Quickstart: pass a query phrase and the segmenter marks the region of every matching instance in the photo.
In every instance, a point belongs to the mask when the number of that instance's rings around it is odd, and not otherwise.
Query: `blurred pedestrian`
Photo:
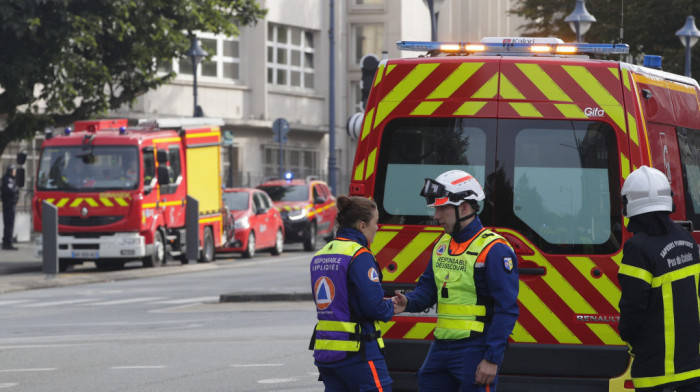
[[[339,229],[336,237],[314,256],[310,265],[312,291],[315,299],[318,322],[315,328],[310,347],[314,352],[314,358],[326,391],[377,391],[390,392],[392,382],[384,357],[384,346],[379,325],[379,321],[388,322],[394,314],[392,299],[384,299],[381,270],[369,248],[378,229],[378,213],[376,203],[368,198],[342,196],[337,199],[338,214],[336,219]]]
[[[15,221],[16,206],[19,200],[19,186],[17,185],[15,177],[16,173],[16,168],[14,164],[11,164],[7,169],[0,181],[0,198],[2,202],[3,218],[3,228],[2,249],[7,250],[18,250],[13,244],[14,223]]]
[[[655,391],[700,392],[700,301],[698,297],[698,284],[700,277],[700,265],[699,248],[691,233],[670,219],[670,214],[673,210],[673,201],[670,183],[661,171],[643,165],[627,177],[621,190],[623,202],[623,215],[629,218],[627,229],[635,235],[625,242],[618,278],[621,289],[619,330],[621,338],[628,343],[633,360],[630,374],[637,391]]]

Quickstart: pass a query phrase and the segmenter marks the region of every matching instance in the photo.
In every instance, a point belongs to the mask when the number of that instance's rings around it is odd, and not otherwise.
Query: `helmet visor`
[[[437,198],[443,198],[447,196],[447,192],[444,185],[433,180],[434,179],[426,178],[424,184],[420,193],[420,196],[424,197],[428,205],[434,204]]]

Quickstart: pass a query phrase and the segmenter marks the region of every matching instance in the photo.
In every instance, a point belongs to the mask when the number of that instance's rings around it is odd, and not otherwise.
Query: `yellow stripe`
[[[533,104],[529,103],[519,102],[509,102],[510,106],[522,117],[543,117],[543,115],[535,108]]]
[[[694,87],[691,85],[687,85],[664,80],[653,77],[649,77],[645,75],[639,74],[634,74],[634,79],[639,82],[673,90],[676,91],[692,94],[696,94]]]
[[[578,105],[574,104],[555,104],[555,107],[567,118],[578,118],[580,119],[585,118],[589,117],[580,109]]]
[[[375,80],[373,86],[377,86],[380,82],[383,76],[383,73],[385,66],[386,63],[380,63],[378,70],[377,69]]]
[[[375,162],[376,158],[377,148],[375,147],[370,153],[368,157],[366,171],[365,179],[369,178],[372,175],[374,171]]]
[[[546,96],[548,100],[553,101],[574,102],[558,85],[538,64],[530,64],[520,63],[516,65],[540,91]]]
[[[529,312],[535,316],[538,320],[554,337],[559,343],[574,344],[581,344],[581,342],[565,325],[527,285],[527,284],[520,280],[520,289],[518,297],[521,302]]]
[[[625,130],[624,111],[621,105],[609,91],[583,66],[572,66],[564,65],[563,67],[566,71],[579,85],[608,115],[618,126],[621,129]]]
[[[442,232],[445,230],[441,227],[429,227],[431,226],[423,228],[424,231],[437,231]]]
[[[675,373],[674,359],[675,355],[675,327],[674,304],[673,292],[672,287],[672,283],[669,282],[662,285],[661,288],[663,301],[664,323],[665,356],[664,360],[665,374],[671,374]]]
[[[179,201],[175,200],[177,201],[173,201],[165,202],[161,203],[161,205],[166,207],[171,206],[175,206],[182,205],[182,201]]]
[[[174,142],[179,142],[180,140],[180,138],[176,137],[168,137],[170,138],[153,139],[153,143],[155,144],[159,143]]]
[[[427,99],[444,99],[449,97],[471,77],[478,69],[482,67],[484,63],[463,63],[454,71],[432,92],[428,95]]]
[[[620,75],[619,77],[619,72],[618,68],[608,68],[608,69],[614,77],[615,76],[619,81]]]
[[[362,128],[362,134],[360,140],[363,141],[370,132],[371,131],[371,127],[374,111],[374,107],[367,112],[367,113],[364,119],[363,125]]]
[[[516,323],[512,332],[511,337],[515,342],[524,343],[536,343],[536,341],[528,331],[524,328],[520,322],[516,322]]]
[[[397,267],[395,271],[389,271],[383,272],[385,280],[392,281],[394,280],[424,251],[441,235],[441,233],[425,232],[421,232],[396,255],[393,259],[396,263]]]
[[[85,200],[89,206],[93,207],[97,207],[100,205],[92,198],[85,198]]]
[[[621,264],[620,268],[618,272],[620,274],[627,275],[627,276],[639,279],[651,285],[653,278],[652,273],[644,269],[626,264]]]
[[[73,202],[68,206],[72,207],[76,207],[80,205],[82,203],[83,199],[84,198],[77,198],[73,200]]]
[[[355,171],[353,179],[357,181],[361,181],[365,179],[363,177],[365,161],[363,160],[362,160],[355,169]]]
[[[202,223],[208,223],[220,221],[222,220],[222,217],[220,216],[216,217],[204,218],[200,218],[199,222]]]
[[[638,135],[638,131],[636,121],[633,115],[631,115],[628,111],[627,115],[627,119],[629,130],[629,135],[631,140],[637,145],[639,145]]]
[[[380,320],[379,324],[380,326],[380,330],[385,332],[383,334],[387,332],[396,322],[395,321],[381,322]]]
[[[439,63],[431,63],[427,64],[419,64],[397,85],[383,98],[377,106],[375,124],[381,123],[406,97],[438,67]]]
[[[409,115],[430,115],[442,105],[443,101],[424,101],[419,104]]]
[[[114,200],[121,206],[126,206],[130,205],[128,203],[124,198],[120,197],[115,197]]]
[[[378,231],[375,235],[374,241],[370,244],[370,249],[375,255],[381,251],[388,243],[399,233],[395,231],[384,231],[385,227],[382,230]]]
[[[628,158],[622,153],[620,155],[621,172],[623,179],[626,178],[631,173],[630,168],[630,163]]]
[[[383,227],[382,225],[382,230],[401,230],[405,227],[403,226],[394,226],[384,225]]]
[[[101,197],[100,200],[104,206],[111,207],[113,206],[113,203],[108,199],[110,198],[105,197]]]
[[[156,203],[147,203],[149,204],[144,204],[142,205],[142,209],[153,208],[157,207],[156,206]]]
[[[433,331],[435,327],[435,323],[429,323],[417,322],[404,336],[405,339],[426,339],[429,334]]]
[[[598,278],[594,278],[590,272],[597,267],[589,257],[568,257],[568,259],[579,271],[597,291],[601,293],[606,300],[617,310],[619,311],[618,307],[621,294],[620,290],[616,284],[605,274],[603,274]]]
[[[676,374],[652,377],[637,378],[633,378],[634,384],[636,388],[648,388],[656,386],[673,382],[677,382],[687,380],[693,378],[700,377],[700,369],[690,371]]]
[[[68,203],[70,199],[68,198],[63,198],[59,200],[59,201],[56,205],[58,208],[62,207]]]
[[[682,268],[678,270],[673,271],[654,278],[650,280],[651,286],[655,288],[661,286],[666,283],[670,283],[679,280],[684,279],[691,276],[700,274],[700,264],[697,264]]]
[[[617,331],[613,328],[611,324],[603,323],[587,323],[587,327],[588,327],[607,345],[625,345],[625,342],[621,340]]]
[[[508,79],[504,74],[500,74],[501,78],[500,87],[500,94],[502,98],[507,99],[525,99],[525,97]]]
[[[53,201],[56,199],[52,198],[49,198],[45,199],[45,201],[51,204],[53,204]]]
[[[206,132],[204,133],[191,133],[193,134],[188,133],[186,134],[186,138],[188,139],[193,138],[197,138],[215,136],[220,137],[220,133],[218,132]]]
[[[622,68],[623,82],[624,87],[631,92],[631,88],[629,78],[629,72],[627,68]]]
[[[469,101],[462,104],[452,115],[467,115],[472,116],[474,115],[485,106],[487,102],[483,101]]]
[[[495,73],[492,78],[487,81],[484,85],[471,96],[472,99],[492,99],[497,95],[498,91],[498,73]]]

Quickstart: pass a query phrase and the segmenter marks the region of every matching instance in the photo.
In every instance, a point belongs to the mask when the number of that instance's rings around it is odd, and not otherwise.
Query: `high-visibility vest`
[[[462,243],[453,242],[450,235],[444,234],[433,248],[432,261],[435,282],[437,289],[438,302],[437,309],[438,316],[434,334],[435,339],[463,339],[472,336],[472,332],[482,333],[484,329],[484,321],[486,314],[486,307],[480,303],[474,280],[474,274],[475,268],[485,267],[485,259],[491,246],[497,242],[508,245],[507,241],[502,237],[486,229],[482,229],[477,235],[468,242]]]
[[[315,255],[311,262],[311,279],[316,306],[318,322],[315,329],[312,345],[316,361],[324,363],[336,362],[342,360],[355,353],[359,352],[364,342],[377,340],[380,348],[384,348],[378,321],[374,321],[375,332],[371,334],[363,333],[359,321],[351,308],[348,296],[347,279],[347,272],[353,258],[365,248],[356,242],[348,240],[336,239],[329,243]]]

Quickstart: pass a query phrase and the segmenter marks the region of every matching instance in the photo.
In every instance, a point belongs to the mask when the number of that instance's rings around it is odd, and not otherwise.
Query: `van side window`
[[[684,128],[679,128],[677,131],[681,162],[682,166],[683,180],[685,192],[685,203],[687,219],[693,222],[696,231],[700,226],[700,130]]]
[[[488,144],[486,135],[489,129],[495,130],[496,119],[444,118],[412,118],[395,120],[388,124],[383,134],[379,154],[375,195],[379,210],[379,223],[390,224],[404,224],[433,225],[433,209],[426,206],[425,200],[419,194],[425,178],[434,178],[445,171],[453,169],[464,170],[475,176],[480,183],[484,183],[488,163],[486,157],[493,158],[495,154],[495,143]]]
[[[613,252],[620,248],[621,240],[621,224],[619,194],[619,170],[614,130],[606,123],[583,121],[500,120],[499,125],[498,160],[504,166],[509,182],[495,192],[496,226],[512,227],[522,233],[544,252],[562,254],[597,254]]]
[[[156,176],[156,171],[154,150],[151,148],[149,149],[143,149],[144,179],[144,186],[150,186],[152,181]]]

